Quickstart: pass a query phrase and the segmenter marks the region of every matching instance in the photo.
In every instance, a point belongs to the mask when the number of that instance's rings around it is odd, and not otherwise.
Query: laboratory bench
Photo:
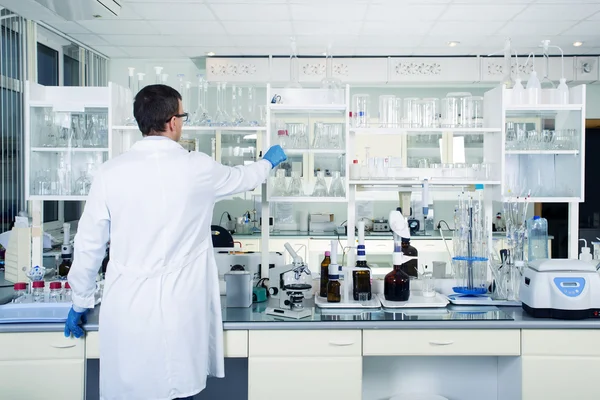
[[[218,398],[259,400],[282,399],[280,394],[288,390],[285,399],[325,398],[382,400],[402,390],[423,391],[424,376],[430,381],[429,386],[450,399],[473,400],[477,399],[514,400],[563,399],[598,400],[600,392],[595,375],[600,368],[600,320],[568,321],[530,318],[518,307],[449,307],[445,310],[388,312],[383,310],[353,310],[339,311],[315,309],[312,317],[299,320],[286,320],[265,314],[266,302],[246,309],[222,308],[227,378],[223,380],[210,379],[207,390],[196,399]],[[99,306],[89,314],[85,339],[67,339],[63,337],[63,324],[0,324],[0,388],[13,399],[44,399],[46,388],[68,375],[72,384],[58,385],[57,399],[81,399],[85,390],[87,399],[97,399],[98,326]],[[35,367],[44,367],[47,373],[39,375],[39,385],[26,388],[18,382]],[[296,374],[289,371],[301,372],[304,384],[298,387]]]

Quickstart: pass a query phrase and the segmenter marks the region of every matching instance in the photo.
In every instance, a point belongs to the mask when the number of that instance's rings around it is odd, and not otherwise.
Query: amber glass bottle
[[[415,257],[402,264],[402,270],[408,275],[414,277],[418,277],[418,261],[416,257],[418,256],[418,252],[416,248],[410,245],[410,239],[402,238],[401,249],[402,253],[406,256]]]
[[[60,277],[67,277],[68,274],[70,270],[72,264],[72,260],[70,255],[67,255],[63,254],[62,257],[62,261],[58,268],[58,273]]]
[[[371,283],[371,271],[367,263],[364,245],[358,245],[357,254],[357,261],[356,266],[357,270],[352,271],[353,283],[353,299],[356,301],[364,301],[371,300],[372,296]]]
[[[385,276],[384,281],[384,296],[387,301],[408,301],[410,294],[410,276],[404,272],[402,260],[402,254],[398,253],[393,253],[393,259],[394,269]]]
[[[321,264],[321,268],[320,289],[319,295],[322,297],[327,297],[328,280],[329,272],[328,268],[331,263],[330,252],[326,250],[325,256]]]
[[[341,285],[339,281],[339,272],[338,265],[331,264],[329,268],[329,272],[327,290],[327,302],[334,303],[339,303],[341,300]]]

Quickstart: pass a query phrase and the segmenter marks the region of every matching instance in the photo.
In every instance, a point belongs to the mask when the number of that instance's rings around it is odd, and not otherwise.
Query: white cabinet
[[[597,383],[596,371],[600,370],[600,350],[597,346],[600,336],[600,332],[596,330],[522,330],[522,400],[534,400],[541,399],[558,400],[567,399],[590,400],[600,398],[600,387]]]
[[[280,252],[284,254],[285,262],[289,264],[292,260],[291,257],[287,251],[284,246],[288,242],[291,246],[297,253],[300,256],[305,260],[308,258],[308,238],[301,238],[297,239],[269,239],[269,251],[271,252],[275,251]]]
[[[339,330],[335,331],[249,331],[249,400],[277,400],[283,398],[296,400],[304,400],[308,398],[330,398],[350,400],[359,400],[362,396],[362,373],[361,330]]]
[[[79,400],[83,398],[84,388],[84,340],[65,338],[62,332],[53,332],[49,333],[0,333],[0,397],[13,400],[27,400],[48,399],[50,392],[52,398],[68,400]],[[31,380],[25,379],[32,376]]]
[[[236,236],[234,236],[234,245],[240,244],[243,251],[253,251],[257,252],[260,251],[260,239],[247,239]]]
[[[479,58],[469,57],[453,57],[451,58],[390,58],[388,72],[389,76],[388,81],[393,83],[398,82],[441,82],[472,83],[479,80],[480,70]]]

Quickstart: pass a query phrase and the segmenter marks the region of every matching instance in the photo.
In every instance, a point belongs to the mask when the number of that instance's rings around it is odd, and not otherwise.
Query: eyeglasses
[[[181,114],[176,114],[171,117],[164,122],[166,123],[170,122],[172,118],[176,117],[177,118],[182,118],[183,120],[183,122],[187,122],[189,118],[189,114],[188,113],[185,113]]]

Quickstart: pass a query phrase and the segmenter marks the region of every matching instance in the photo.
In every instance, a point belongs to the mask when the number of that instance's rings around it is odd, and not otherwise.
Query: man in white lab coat
[[[226,196],[254,189],[266,180],[270,170],[287,158],[279,146],[271,147],[262,160],[246,166],[225,167],[203,153],[186,151],[178,143],[187,114],[183,110],[180,93],[166,85],[151,85],[141,90],[134,99],[134,116],[144,137],[127,152],[103,164],[95,176],[76,235],[74,262],[68,276],[73,292],[73,304],[65,328],[65,335],[79,337],[84,334],[81,327],[87,309],[93,308],[96,277],[104,255],[107,242],[111,241],[110,260],[107,270],[99,321],[100,355],[100,390],[102,399],[152,400],[190,397],[205,389],[207,375],[224,376],[222,325],[217,267],[214,260],[210,227],[215,202]]]

